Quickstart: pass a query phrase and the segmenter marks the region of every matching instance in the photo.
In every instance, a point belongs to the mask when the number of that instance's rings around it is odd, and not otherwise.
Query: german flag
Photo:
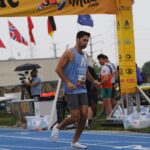
[[[49,16],[47,22],[48,29],[48,33],[52,38],[55,30],[56,32],[56,26],[55,21],[53,16]]]

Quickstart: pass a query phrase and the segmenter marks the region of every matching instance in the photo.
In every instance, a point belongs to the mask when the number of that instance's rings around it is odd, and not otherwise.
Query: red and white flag
[[[4,44],[0,38],[0,48],[6,48]]]
[[[29,32],[30,40],[32,43],[36,44],[35,41],[32,31],[34,27],[33,23],[31,19],[31,17],[27,17],[28,25]]]
[[[28,44],[28,43],[24,38],[13,24],[9,21],[8,20],[9,31],[10,37],[14,40],[27,46]]]

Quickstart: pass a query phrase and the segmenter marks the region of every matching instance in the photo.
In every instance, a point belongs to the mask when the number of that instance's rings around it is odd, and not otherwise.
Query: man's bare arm
[[[73,55],[71,51],[70,50],[66,50],[61,57],[56,67],[55,71],[62,80],[66,83],[68,88],[71,89],[75,89],[75,87],[69,80],[65,75],[64,72],[64,67],[69,63],[72,61],[72,55]]]

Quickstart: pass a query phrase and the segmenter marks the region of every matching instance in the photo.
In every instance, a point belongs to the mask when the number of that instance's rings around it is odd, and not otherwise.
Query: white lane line
[[[140,150],[150,150],[150,147],[144,147],[140,145],[129,145],[125,146],[113,146],[113,148],[118,149],[127,149]]]
[[[108,131],[107,132],[101,131],[85,131],[84,130],[83,135],[85,134],[86,136],[86,134],[91,135],[97,135],[112,136],[113,135],[114,136],[129,137],[144,138],[148,138],[149,139],[150,138],[150,134],[148,133],[143,134],[145,133],[130,133],[118,132],[120,133],[116,132]],[[60,132],[69,133],[74,133],[74,131],[70,130],[66,130],[68,131],[62,131]]]
[[[0,135],[0,137],[5,138],[9,138],[24,139],[29,140],[44,141],[51,141],[50,138],[40,138],[42,137],[39,138],[35,137],[21,136],[12,136],[4,135]],[[115,140],[110,141],[109,139],[109,141],[101,140],[83,140],[81,139],[80,141],[88,143],[91,142],[107,144],[108,142],[108,144],[113,143],[120,143],[121,142],[122,144],[122,141],[117,141],[119,140],[113,141]],[[70,139],[59,139],[57,142],[71,143],[72,140]],[[124,143],[133,143],[133,144],[138,142],[136,141],[124,141]],[[140,144],[144,143],[142,144],[147,143],[149,144],[148,140],[147,142],[143,141],[138,141],[139,145]]]
[[[12,150],[10,149],[0,148],[0,150]]]
[[[38,150],[36,149],[45,150],[62,150],[70,148],[69,146],[67,147],[56,147],[58,148],[52,147],[53,148],[49,147],[38,147],[40,146],[37,147],[33,146],[35,147],[31,146],[19,146],[5,145],[0,145],[2,147],[16,148],[23,148],[30,149],[34,149]],[[1,150],[12,150],[10,149],[0,149]]]
[[[137,150],[150,150],[150,148],[148,147],[143,147],[140,145],[135,145],[123,146],[119,146],[109,145],[111,144],[119,142],[117,143],[121,142],[122,144],[122,141],[106,141],[108,142],[101,140],[79,140],[83,142],[83,141],[87,143],[82,143],[90,146],[98,146],[103,147],[101,146],[108,147],[109,147],[117,149],[123,149],[127,148],[127,147],[131,149],[131,148]],[[11,137],[13,138],[24,139],[31,140],[46,141],[50,141],[50,138],[36,138],[24,136],[25,137],[19,136],[12,136],[4,135],[0,135],[0,137],[11,138]],[[58,143],[64,143],[68,144],[69,143],[70,145],[71,141],[70,139],[60,139],[59,141],[58,139]],[[68,147],[63,147],[59,148],[51,148],[55,150],[64,148],[70,148]],[[130,143],[137,143],[137,142],[129,141],[124,141],[125,143],[129,142]],[[143,143],[150,143],[148,142],[138,142],[140,144]],[[96,144],[93,143],[93,144],[90,142],[95,142]],[[35,147],[30,147],[33,148]],[[37,148],[36,146],[35,149]],[[137,138],[136,136],[135,138]]]

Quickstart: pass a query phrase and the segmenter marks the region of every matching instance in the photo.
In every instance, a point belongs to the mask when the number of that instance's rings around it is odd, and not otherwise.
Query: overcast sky
[[[75,37],[78,30],[85,30],[91,32],[92,38],[93,57],[96,61],[97,54],[102,53],[107,54],[111,61],[117,64],[118,62],[118,56],[116,36],[115,25],[115,15],[91,15],[94,21],[94,27],[81,26],[77,24],[77,16],[76,15],[72,16],[56,16],[55,19],[57,30],[54,34],[53,39],[48,35],[47,30],[47,17],[32,17],[33,22],[35,27],[33,31],[36,42],[36,46],[30,44],[28,47],[18,43],[9,38],[8,23],[7,23],[9,19],[17,28],[29,43],[29,38],[27,26],[27,21],[25,17],[19,18],[0,18],[0,37],[3,41],[6,46],[6,49],[0,48],[0,60],[6,60],[12,57],[17,59],[32,58],[43,58],[54,57],[53,44],[54,42],[57,46],[57,56],[60,56],[66,48],[67,46],[72,47],[75,43]],[[134,30],[135,38],[136,61],[140,67],[147,61],[150,61],[150,18],[148,15],[150,12],[149,8],[150,4],[150,0],[135,0],[135,3],[133,7]],[[89,45],[85,51],[90,54],[91,47]]]

